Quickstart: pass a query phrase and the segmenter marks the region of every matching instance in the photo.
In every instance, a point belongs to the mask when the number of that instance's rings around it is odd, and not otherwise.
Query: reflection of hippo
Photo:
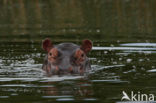
[[[54,85],[58,82],[45,82],[44,85],[46,84],[45,83],[47,84],[46,85],[50,85],[46,87],[41,89],[42,92],[44,96],[43,95],[43,99],[45,97],[45,98],[49,96],[52,97],[54,97],[54,98],[49,100],[48,98],[48,101],[52,101],[52,103],[54,102],[55,97],[57,98],[55,99],[62,99],[64,95],[66,99],[66,95],[67,96],[72,99],[74,96],[74,99],[79,101],[80,100],[84,100],[85,98],[89,99],[90,98],[92,99],[94,95],[94,92],[91,85],[93,85],[85,79],[81,79],[81,81],[76,81],[78,82],[72,83],[70,86],[67,82],[67,84],[65,83],[61,84],[58,86],[53,86],[53,83]],[[68,91],[66,92],[63,91]],[[52,86],[50,86],[51,84]]]
[[[90,50],[91,52],[92,46],[92,42],[89,40],[85,40],[83,41],[81,46],[75,45],[77,44],[69,43],[62,43],[57,45],[53,45],[50,39],[48,39],[48,38],[44,40],[42,44],[43,49],[48,52],[44,60],[44,63],[42,69],[46,71],[49,75],[54,75],[70,73],[73,74],[83,74],[88,71],[91,67],[90,66],[89,60],[86,55]]]

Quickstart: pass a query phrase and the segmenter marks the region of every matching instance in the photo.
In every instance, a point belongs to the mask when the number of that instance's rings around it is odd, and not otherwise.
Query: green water
[[[124,91],[130,96],[131,91],[133,91],[137,94],[153,94],[156,96],[156,39],[156,15],[155,8],[156,0],[30,0],[1,0],[0,3],[0,103],[55,103],[53,102],[62,103],[67,103],[71,102],[80,103],[120,103]],[[80,45],[82,40],[87,38],[93,41],[93,50],[88,55],[91,62],[92,70],[87,77],[79,76],[62,76],[60,77],[56,76],[48,77],[41,68],[42,67],[43,59],[46,53],[42,50],[41,45],[43,39],[50,37],[55,45],[64,42],[72,42]],[[139,103],[145,103],[143,102],[136,102]]]

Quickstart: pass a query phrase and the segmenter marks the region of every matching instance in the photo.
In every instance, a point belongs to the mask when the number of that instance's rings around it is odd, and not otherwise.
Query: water
[[[155,8],[155,0],[115,0],[117,1],[109,0],[66,0],[62,1],[54,0],[34,0],[30,1],[26,0],[15,1],[9,0],[0,0],[0,11],[0,103],[43,103],[51,103],[55,102],[62,103],[76,102],[89,103],[145,103],[145,101],[138,102],[126,101],[125,102],[121,101],[123,91],[130,95],[131,91],[142,94],[154,94],[156,97],[156,59],[156,53]],[[54,44],[65,42],[72,42],[80,45],[83,39],[89,39],[93,41],[93,50],[88,55],[91,62],[92,71],[90,71],[88,76],[71,76],[69,75],[48,77],[45,72],[41,69],[44,57],[46,53],[42,50],[41,45],[43,39],[48,37],[51,38]],[[155,103],[154,101],[147,103]]]
[[[155,59],[156,53],[156,49],[154,43],[117,43],[109,44],[111,46],[101,46],[109,43],[102,42],[93,44],[98,46],[94,46],[92,51],[89,55],[92,66],[92,70],[88,77],[80,76],[71,76],[69,75],[60,77],[56,76],[48,77],[45,72],[41,68],[42,64],[45,53],[41,48],[41,42],[27,42],[23,42],[11,43],[9,42],[1,43],[0,48],[4,48],[0,50],[0,94],[0,99],[1,103],[10,103],[11,101],[15,101],[15,103],[26,102],[33,103],[52,102],[56,101],[57,102],[105,102],[109,103],[113,102],[120,103],[122,95],[122,91],[126,91],[128,93],[132,91],[150,94],[156,94],[155,82],[156,72]]]

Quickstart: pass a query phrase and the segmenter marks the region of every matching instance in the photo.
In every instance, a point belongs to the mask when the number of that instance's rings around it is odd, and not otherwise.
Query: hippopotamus
[[[92,42],[89,40],[83,40],[81,45],[80,46],[76,44],[72,43],[62,43],[55,45],[52,42],[49,38],[45,38],[47,39],[43,40],[42,45],[43,51],[44,49],[47,53],[44,59],[44,62],[42,68],[48,75],[50,75],[73,74],[83,75],[87,73],[91,68],[90,62],[89,61],[89,57],[88,59],[87,54],[91,51],[92,47]]]

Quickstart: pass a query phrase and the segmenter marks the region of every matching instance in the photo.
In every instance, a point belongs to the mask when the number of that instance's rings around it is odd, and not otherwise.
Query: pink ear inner
[[[53,46],[51,40],[48,38],[44,40],[42,44],[42,48],[46,51],[48,52]]]
[[[81,48],[85,53],[89,53],[87,52],[91,51],[92,47],[92,42],[89,40],[83,40]]]

